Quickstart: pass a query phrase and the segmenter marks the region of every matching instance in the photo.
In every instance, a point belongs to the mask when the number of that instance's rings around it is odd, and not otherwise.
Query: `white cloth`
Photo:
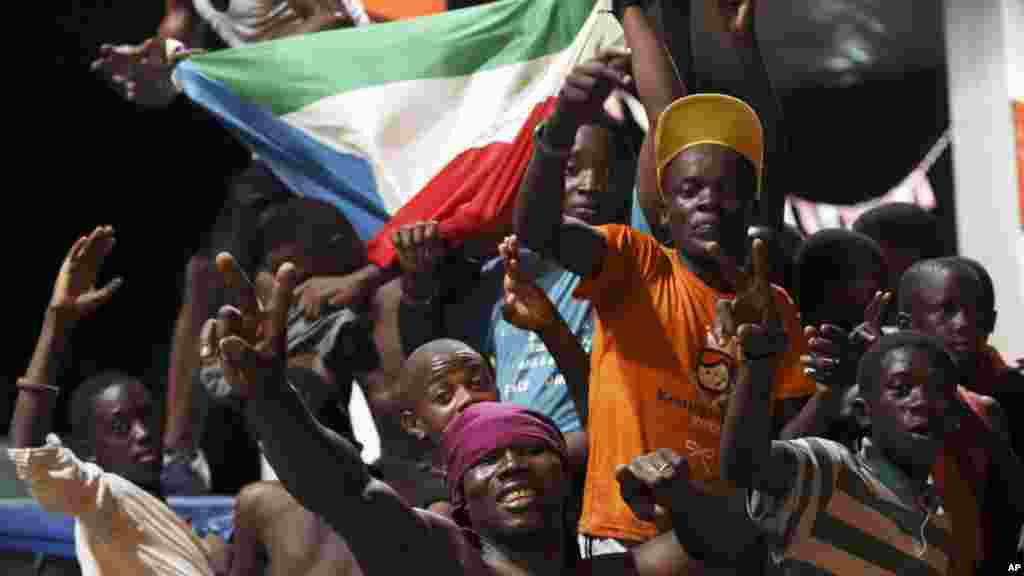
[[[76,554],[83,576],[214,576],[205,547],[189,526],[162,501],[124,478],[105,472],[95,464],[80,461],[55,435],[49,434],[43,447],[8,449],[8,455],[15,465],[18,477],[27,483],[30,493],[46,511],[74,516]]]
[[[227,9],[223,12],[215,8],[209,0],[192,0],[197,12],[229,46],[234,47],[270,39],[282,37],[282,30],[297,21],[297,16],[290,6],[287,0],[230,0]],[[352,18],[356,26],[363,26],[371,23],[361,0],[321,0],[326,4],[336,5],[338,10],[345,10]]]

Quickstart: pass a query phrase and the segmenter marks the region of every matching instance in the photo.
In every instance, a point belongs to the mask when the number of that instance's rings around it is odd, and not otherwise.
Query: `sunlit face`
[[[162,465],[162,453],[157,431],[159,423],[150,395],[140,382],[132,379],[109,386],[93,399],[95,417],[93,423],[94,454],[98,465],[106,471],[120,476],[144,488],[154,489],[159,486],[160,473]]]
[[[870,412],[872,435],[894,459],[910,463],[925,454],[932,453],[942,446],[947,424],[946,420],[956,387],[957,375],[937,366],[927,351],[913,347],[891,349],[882,359],[882,368],[878,388],[867,400]]]
[[[468,513],[472,526],[481,533],[509,535],[528,533],[557,526],[562,517],[569,483],[568,473],[559,455],[542,444],[525,441],[518,444],[491,452],[467,472],[463,478],[463,487]]]
[[[609,196],[609,143],[610,137],[607,129],[586,125],[577,130],[575,143],[565,169],[565,185],[563,205],[563,213],[592,225],[606,224],[612,220],[614,207]]]
[[[719,244],[726,253],[741,263],[746,252],[747,229],[753,208],[757,182],[754,169],[750,162],[730,148],[713,144],[702,144],[688,148],[674,158],[663,172],[664,217],[671,231],[673,242],[687,257],[702,261],[709,260],[708,245],[713,242]]]
[[[413,415],[426,434],[438,445],[442,433],[452,419],[471,404],[483,401],[497,401],[497,390],[492,374],[483,357],[466,345],[443,353],[439,352],[423,358],[407,377],[414,379],[409,384],[422,391],[413,405]]]

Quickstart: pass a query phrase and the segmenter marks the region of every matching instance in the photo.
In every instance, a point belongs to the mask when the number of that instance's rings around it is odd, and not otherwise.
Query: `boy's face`
[[[162,465],[162,453],[157,431],[159,424],[150,395],[139,381],[129,380],[108,387],[93,399],[95,414],[93,425],[94,452],[97,464],[108,472],[116,474],[144,488],[154,489],[158,487]]]
[[[912,299],[911,325],[914,329],[940,338],[962,366],[973,366],[985,339],[980,327],[980,318],[977,304],[979,295],[976,284],[955,271],[939,270],[924,276]]]
[[[452,419],[469,405],[483,401],[497,401],[497,389],[491,372],[484,358],[467,346],[457,346],[448,351],[425,355],[416,362],[405,376],[410,378],[409,387],[416,389],[412,394],[411,410],[403,414],[403,427],[412,434],[428,437],[437,445],[444,430]]]
[[[868,400],[873,439],[895,460],[910,463],[934,454],[942,446],[947,426],[947,416],[954,398],[957,375],[936,366],[928,351],[914,347],[894,348],[883,356],[878,387]]]
[[[595,225],[606,224],[612,220],[614,206],[609,197],[609,135],[607,129],[586,125],[579,128],[569,161],[566,166],[563,214],[576,218],[588,224]]]

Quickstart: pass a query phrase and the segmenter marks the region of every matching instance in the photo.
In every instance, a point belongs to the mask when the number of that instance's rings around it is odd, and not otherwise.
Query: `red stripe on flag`
[[[390,236],[398,227],[418,221],[431,220],[438,221],[440,234],[453,245],[506,229],[511,223],[515,197],[533,152],[533,133],[537,125],[553,111],[556,99],[552,97],[536,105],[512,143],[496,143],[462,152],[448,164],[399,210],[368,244],[369,260],[382,267],[389,267],[396,257]]]

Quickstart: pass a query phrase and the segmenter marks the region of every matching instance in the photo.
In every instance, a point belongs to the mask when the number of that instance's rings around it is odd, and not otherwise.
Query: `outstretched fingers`
[[[296,273],[294,265],[289,261],[280,266],[277,272],[271,296],[270,307],[268,311],[268,333],[270,350],[282,357],[286,354],[287,338],[288,314],[291,303],[296,282]]]
[[[258,297],[255,286],[240,267],[232,255],[226,252],[221,252],[216,257],[215,261],[217,269],[221,274],[226,286],[234,291],[238,298],[238,308],[243,316],[259,316],[263,309]]]

